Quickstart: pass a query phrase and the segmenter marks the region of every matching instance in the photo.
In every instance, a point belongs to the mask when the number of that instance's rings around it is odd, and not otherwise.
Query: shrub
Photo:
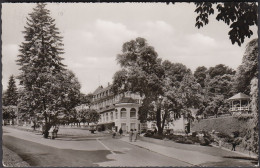
[[[240,133],[239,131],[235,131],[233,132],[234,138],[235,138],[239,137]]]
[[[217,136],[220,138],[229,139],[232,138],[227,134],[220,132],[218,134],[217,132]]]
[[[198,133],[196,132],[192,132],[192,137],[196,137]]]
[[[210,139],[209,139],[205,137],[203,137],[200,142],[200,145],[204,146],[208,146],[210,143]]]
[[[212,142],[214,142],[214,138],[207,132],[205,132],[203,137],[209,140],[210,144]]]
[[[183,143],[188,144],[193,144],[195,143],[191,140],[188,139]]]
[[[152,137],[153,134],[150,132],[146,132],[144,135],[144,137]]]
[[[142,131],[141,129],[141,134],[144,133],[148,132],[146,131],[148,130],[144,129]]]
[[[172,134],[168,135],[165,137],[171,140],[177,140],[182,138],[184,136],[180,135],[177,135]]]
[[[178,143],[189,144],[194,144],[194,142],[190,139],[188,139],[184,137],[180,138],[174,141]]]
[[[195,136],[189,136],[188,139],[189,140],[193,142],[194,143],[200,143],[199,137],[195,137],[197,136],[193,137]]]
[[[151,136],[153,137],[151,138],[159,139],[163,139],[165,137],[162,135],[155,134]]]

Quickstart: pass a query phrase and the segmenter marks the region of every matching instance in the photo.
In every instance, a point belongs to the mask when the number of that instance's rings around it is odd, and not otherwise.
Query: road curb
[[[216,145],[211,144],[211,146],[217,148],[227,151],[242,155],[250,158],[258,159],[258,156],[253,154],[248,154],[241,152],[237,151],[233,151],[229,149],[222,146],[223,147],[220,147]]]
[[[249,154],[237,151],[232,151],[229,149],[222,146],[221,149],[220,147],[216,145],[210,144],[211,146],[216,148],[225,150],[226,151],[232,152],[238,154],[251,158],[256,159],[258,159],[258,156],[254,154]],[[143,137],[138,138],[142,141],[152,143],[157,143],[163,146],[164,140],[155,139],[151,138]],[[173,142],[171,143],[175,143],[177,142]],[[189,145],[193,145],[195,144],[191,144]]]

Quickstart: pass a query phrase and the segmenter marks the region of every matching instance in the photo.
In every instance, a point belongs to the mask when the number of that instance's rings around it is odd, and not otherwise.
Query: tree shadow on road
[[[80,166],[89,167],[96,167],[100,165],[98,163],[112,161],[115,159],[108,159],[108,155],[112,153],[108,150],[94,150],[89,151],[81,150],[65,149],[61,149],[44,145],[29,141],[9,136],[4,136],[4,144],[7,148],[16,153],[25,161],[31,166],[52,167],[82,167]]]

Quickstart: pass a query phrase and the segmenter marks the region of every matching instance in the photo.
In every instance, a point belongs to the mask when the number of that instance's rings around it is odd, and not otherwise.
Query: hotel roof
[[[107,87],[103,88],[103,86],[99,86],[93,93],[93,95],[97,95],[98,94],[106,91],[110,89],[111,89],[112,85],[108,85]]]

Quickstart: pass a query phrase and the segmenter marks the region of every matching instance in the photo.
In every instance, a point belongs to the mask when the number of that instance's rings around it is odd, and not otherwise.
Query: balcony
[[[245,111],[249,112],[247,111],[250,111],[250,107],[246,106],[248,107],[234,107],[230,108],[230,111],[233,112]]]

